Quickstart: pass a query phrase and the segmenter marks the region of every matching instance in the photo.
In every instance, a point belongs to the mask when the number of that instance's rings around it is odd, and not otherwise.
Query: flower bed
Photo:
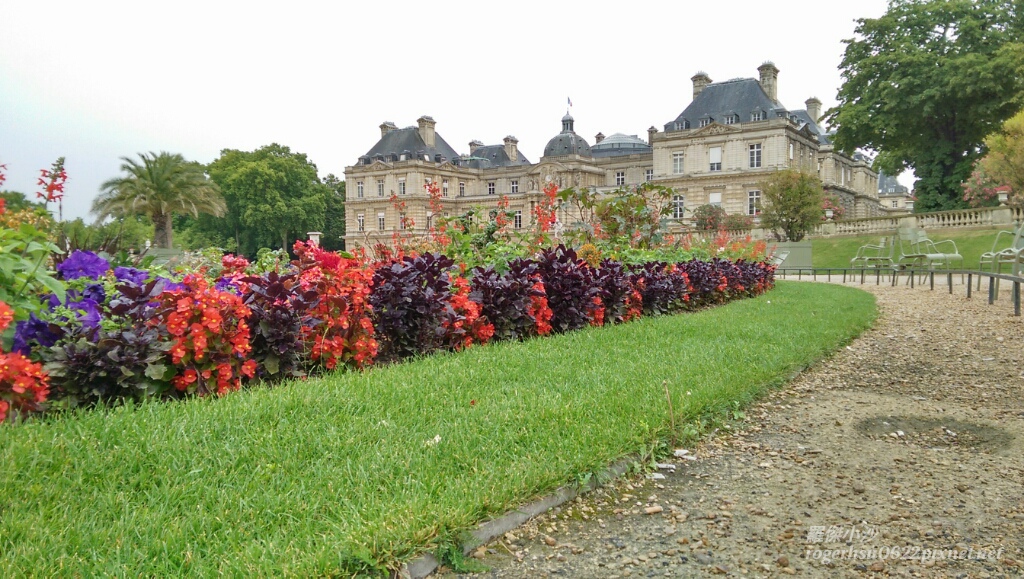
[[[498,270],[493,267],[468,268],[441,254],[399,255],[377,261],[323,250],[311,243],[295,243],[295,262],[267,270],[236,256],[224,256],[219,267],[190,272],[180,280],[160,272],[112,265],[94,253],[74,252],[57,269],[66,290],[43,295],[36,309],[16,312],[0,301],[0,332],[19,317],[10,340],[11,352],[2,354],[4,374],[0,375],[0,421],[34,412],[150,398],[177,398],[190,395],[224,394],[256,381],[270,382],[338,368],[362,369],[436,351],[459,350],[497,340],[516,340],[704,307],[763,293],[774,285],[774,268],[762,262],[713,260],[629,265],[609,259],[581,259],[573,249],[561,245],[541,251],[532,259],[517,258]]]

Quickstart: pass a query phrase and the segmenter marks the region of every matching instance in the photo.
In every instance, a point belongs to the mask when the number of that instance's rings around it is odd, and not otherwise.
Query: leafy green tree
[[[620,187],[598,202],[595,208],[595,214],[603,231],[613,238],[620,237],[628,239],[631,244],[637,247],[644,248],[656,245],[663,240],[667,218],[672,213],[669,203],[674,193],[674,189],[646,182],[633,187]]]
[[[101,185],[101,193],[93,202],[92,211],[101,220],[111,217],[125,217],[131,215],[148,215],[154,226],[154,244],[160,248],[173,248],[173,230],[172,219],[175,214],[189,214],[195,217],[202,213],[222,215],[226,208],[217,186],[206,177],[200,164],[186,161],[181,155],[164,152],[151,154],[139,154],[141,163],[123,156],[121,169],[126,175],[108,180]]]
[[[132,215],[115,219],[102,223],[87,224],[80,218],[58,224],[61,234],[60,244],[67,255],[77,249],[97,252],[102,251],[112,254],[122,251],[144,251],[146,240],[152,240],[154,236],[154,226],[147,216]]]
[[[36,210],[41,210],[45,211],[46,208],[44,203],[30,201],[25,194],[15,191],[0,191],[0,199],[4,199],[6,211],[16,212],[27,209]]]
[[[719,206],[710,204],[704,204],[696,208],[693,213],[694,222],[696,229],[704,231],[717,231],[723,227],[727,215],[724,209]]]
[[[329,174],[322,180],[328,191],[325,197],[326,206],[324,224],[322,231],[321,245],[325,250],[335,251],[344,249],[344,237],[346,232],[345,211],[346,192],[345,187],[345,181],[338,179],[334,174]]]
[[[893,176],[910,167],[916,174],[917,211],[952,209],[963,205],[960,183],[970,175],[973,164],[984,152],[983,139],[1024,105],[1024,45],[1021,41],[1023,30],[1020,3],[1003,0],[891,0],[887,12],[878,19],[859,19],[855,39],[849,39],[840,68],[845,81],[837,94],[839,105],[828,112],[828,123],[837,127],[834,142],[848,153],[861,146],[878,151],[877,166]]]
[[[1023,110],[1005,122],[1001,130],[986,138],[985,142],[988,152],[986,156],[980,160],[979,164],[988,176],[1002,186],[1010,186],[1009,194],[1019,202],[1024,196],[1024,110]]]
[[[211,179],[219,185],[229,209],[223,219],[200,219],[196,225],[199,230],[233,239],[236,251],[248,255],[255,255],[258,248],[276,245],[287,250],[293,241],[305,237],[306,231],[323,230],[328,196],[331,190],[319,180],[316,167],[304,154],[291,152],[289,148],[275,143],[250,152],[228,149],[223,150],[220,157],[208,166]]]
[[[825,198],[821,182],[815,175],[789,169],[774,173],[762,184],[761,213],[761,225],[788,241],[800,241],[820,223],[824,215],[823,202]]]

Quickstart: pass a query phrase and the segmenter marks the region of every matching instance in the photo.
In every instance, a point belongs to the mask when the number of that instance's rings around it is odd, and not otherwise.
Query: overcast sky
[[[852,37],[856,18],[882,16],[886,0],[839,2],[812,0],[685,2],[432,2],[380,1],[344,2],[60,2],[9,0],[0,9],[0,163],[7,164],[5,188],[35,195],[37,174],[61,155],[67,158],[65,218],[85,217],[102,181],[119,175],[120,157],[165,150],[207,164],[226,148],[250,150],[276,142],[308,155],[323,175],[339,175],[377,142],[381,121],[409,127],[424,113],[436,119],[438,133],[461,154],[473,138],[496,145],[508,134],[517,136],[521,152],[536,163],[547,140],[558,132],[570,97],[576,130],[592,144],[597,132],[636,134],[646,139],[646,129],[672,121],[692,99],[692,75],[702,69],[716,81],[757,76],[757,66],[770,59],[780,69],[778,97],[788,109],[802,109],[807,98],[817,95],[826,109],[836,104],[843,39]]]

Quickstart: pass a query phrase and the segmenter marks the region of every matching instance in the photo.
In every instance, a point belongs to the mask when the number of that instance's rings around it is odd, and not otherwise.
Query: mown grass
[[[212,399],[142,405],[74,414],[0,429],[0,576],[354,575],[391,565],[452,541],[477,522],[669,436],[663,380],[671,389],[679,429],[746,403],[799,368],[821,358],[869,326],[876,314],[872,296],[853,288],[783,282],[768,295],[697,313],[643,320],[629,324],[427,358],[363,373],[347,373]]]
[[[820,238],[812,239],[812,263],[815,268],[850,268],[850,258],[855,256],[859,247],[868,244],[878,244],[881,237],[890,235],[881,233],[867,236]],[[984,229],[970,230],[936,229],[927,231],[929,238],[936,242],[948,239],[953,240],[964,259],[963,269],[978,269],[981,254],[991,250],[996,236],[1001,229],[1013,229],[1013,225],[1008,226]],[[897,246],[895,256],[899,256],[899,247]]]

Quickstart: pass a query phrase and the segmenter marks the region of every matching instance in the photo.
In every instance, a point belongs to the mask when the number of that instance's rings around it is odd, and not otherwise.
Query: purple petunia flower
[[[76,316],[84,327],[93,328],[98,328],[101,318],[99,310],[99,303],[90,299],[83,299],[80,301],[67,303],[67,307],[73,311],[78,312]]]
[[[106,296],[104,286],[100,284],[91,284],[86,286],[81,296],[86,300],[90,300],[98,304],[106,302],[105,301]]]
[[[160,291],[163,292],[174,291],[186,288],[185,287],[184,283],[179,282],[175,282],[172,280],[158,275],[155,279],[163,284]]]
[[[149,272],[130,267],[118,267],[114,269],[114,275],[117,280],[121,282],[129,282],[139,286],[145,285],[149,277]]]
[[[241,295],[241,289],[235,284],[233,279],[221,277],[215,282],[214,287],[217,291],[232,293],[236,295]]]
[[[84,277],[92,279],[97,279],[104,275],[110,268],[109,262],[94,253],[87,251],[76,250],[65,260],[61,264],[57,266],[57,271],[62,274],[63,279],[68,281]]]
[[[12,351],[20,353],[26,356],[30,354],[32,344],[37,343],[43,347],[50,347],[54,345],[59,337],[59,335],[49,330],[49,322],[39,319],[34,313],[30,313],[28,320],[17,322],[12,344]]]

